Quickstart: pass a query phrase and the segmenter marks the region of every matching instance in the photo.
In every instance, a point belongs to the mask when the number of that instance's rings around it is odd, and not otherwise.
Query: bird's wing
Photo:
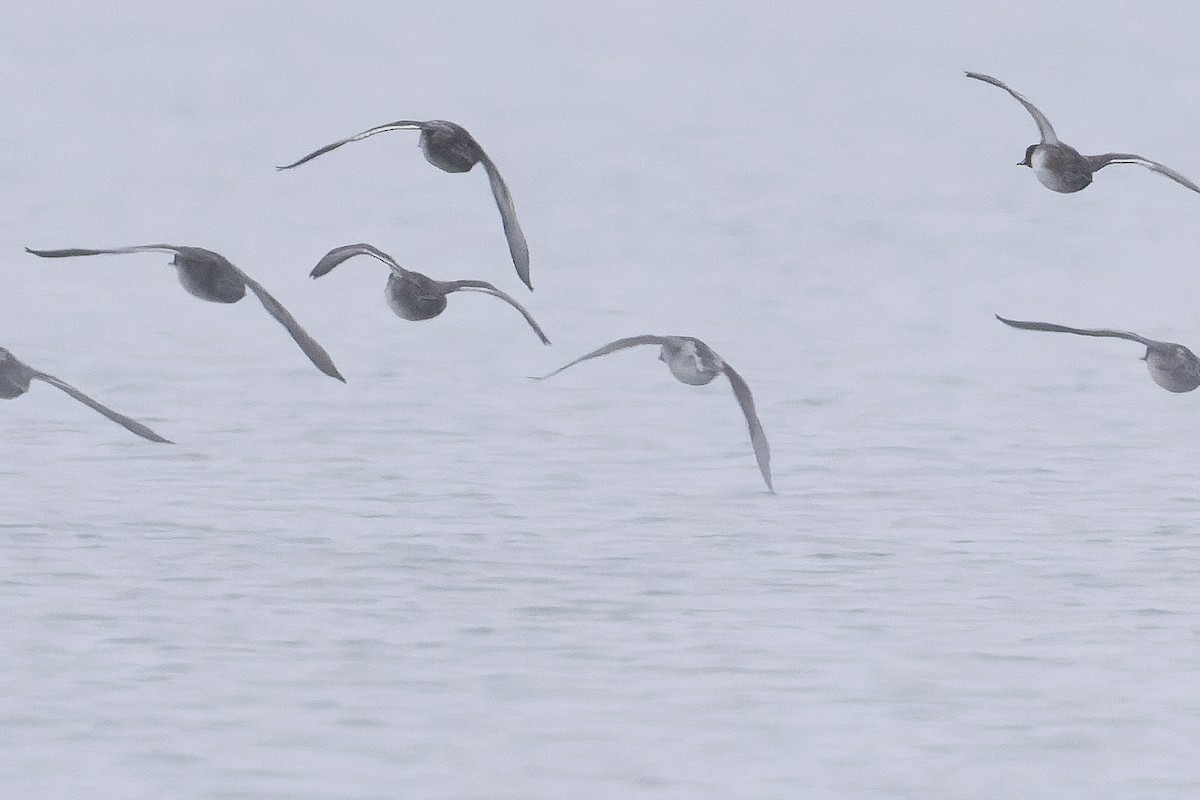
[[[1119,338],[1134,341],[1149,346],[1156,344],[1155,340],[1151,340],[1134,333],[1110,329],[1079,329],[1050,323],[1010,320],[996,315],[997,319],[1005,324],[1015,328],[1030,330],[1067,333],[1086,336]]]
[[[41,380],[58,388],[70,396],[124,427],[128,430],[148,440],[161,443],[174,443],[162,437],[146,426],[101,404],[70,385],[51,375],[34,370],[31,377]]]
[[[403,268],[389,255],[370,244],[358,243],[335,248],[324,256],[320,260],[310,273],[310,277],[315,278],[325,275],[335,267],[347,260],[357,255],[369,255],[384,263],[398,275],[403,276],[407,271]]]
[[[1043,113],[1024,97],[996,78],[983,74],[969,71],[964,73],[969,77],[994,85],[1006,91],[1023,105],[1033,117],[1038,127],[1042,144],[1053,144],[1059,141],[1051,124]]]
[[[558,374],[573,365],[586,360],[606,355],[619,350],[645,344],[664,344],[672,338],[650,335],[630,337],[614,341],[573,361],[564,366],[545,375],[534,377],[538,381]]]
[[[177,255],[189,248],[186,248],[164,244],[153,244],[119,248],[103,249],[88,249],[80,248],[49,250],[38,250],[26,247],[26,252],[42,257],[53,258],[83,256],[106,254],[126,254],[144,252],[164,252]]]
[[[252,279],[241,270],[235,268],[249,289],[255,294],[269,314],[285,327],[289,334],[315,366],[322,372],[345,383],[345,379],[337,369],[332,359],[322,346],[306,332],[285,307],[270,294],[263,286]]]
[[[450,291],[478,291],[492,295],[504,301],[519,311],[545,345],[552,344],[530,313],[512,297],[487,282],[474,280],[459,280],[442,283]]]
[[[1195,192],[1200,193],[1200,186],[1176,171],[1159,163],[1135,154],[1123,153],[1109,153],[1087,157],[1094,171],[1115,163],[1127,163],[1138,164],[1174,180]]]
[[[419,121],[401,120],[371,128],[355,135],[324,146],[285,166],[277,166],[276,170],[283,170],[290,169],[340,147],[345,144],[358,141],[380,133],[398,130],[422,129],[424,123]]]
[[[529,252],[525,237],[517,219],[514,203],[507,186],[492,161],[480,148],[478,152],[479,158],[487,174],[493,195],[499,209],[511,256],[518,275],[522,281],[532,290],[529,266]]]
[[[757,415],[751,391],[747,383],[732,367],[725,363],[723,370],[731,385],[746,418],[757,463],[768,488],[774,494],[774,490],[770,470],[770,450],[768,442]]]

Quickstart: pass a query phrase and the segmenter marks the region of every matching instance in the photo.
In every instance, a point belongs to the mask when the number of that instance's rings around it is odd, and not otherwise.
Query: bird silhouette
[[[278,171],[291,169],[345,144],[362,140],[376,134],[399,130],[420,130],[419,144],[428,162],[449,173],[468,172],[478,163],[482,164],[488,177],[493,195],[500,213],[512,260],[520,279],[532,290],[529,267],[529,252],[525,237],[518,222],[512,197],[507,186],[494,164],[470,133],[458,124],[443,120],[414,121],[402,120],[371,128],[355,135],[324,146],[289,164],[277,167]]]
[[[1108,153],[1100,155],[1084,155],[1072,147],[1059,141],[1051,124],[1044,114],[1024,97],[996,78],[976,72],[965,72],[967,76],[996,86],[1006,91],[1022,104],[1034,118],[1039,130],[1041,142],[1027,148],[1024,159],[1019,164],[1033,169],[1038,181],[1051,190],[1062,193],[1073,193],[1086,188],[1092,181],[1094,173],[1111,164],[1127,163],[1138,164],[1172,179],[1193,191],[1200,193],[1200,187],[1178,172],[1162,164],[1138,155],[1127,153]]]
[[[1066,333],[1087,336],[1120,338],[1140,343],[1148,349],[1142,358],[1146,363],[1152,379],[1159,385],[1170,392],[1178,393],[1189,392],[1200,386],[1200,359],[1188,348],[1180,344],[1149,339],[1134,333],[1109,329],[1080,329],[1049,323],[1011,320],[996,315],[997,319],[1007,325],[1020,329]]]
[[[664,361],[676,379],[690,385],[705,385],[721,373],[727,377],[746,419],[758,467],[769,490],[774,493],[770,467],[770,451],[768,442],[757,415],[751,390],[743,378],[709,346],[697,338],[686,336],[668,336],[642,335],[617,340],[586,354],[562,367],[535,379],[542,380],[556,375],[568,368],[583,361],[641,345],[661,345],[659,360]]]
[[[234,303],[243,298],[248,287],[272,317],[282,324],[312,363],[322,372],[343,382],[344,378],[337,369],[328,353],[306,332],[289,312],[262,286],[220,254],[199,247],[152,244],[110,249],[78,249],[38,250],[26,248],[26,252],[46,258],[56,258],[110,254],[127,254],[147,252],[162,252],[174,255],[172,263],[177,269],[179,281],[190,294],[208,301],[220,303]]]
[[[12,399],[20,396],[28,391],[32,380],[39,380],[58,388],[70,396],[141,437],[151,441],[162,443],[172,443],[146,426],[103,405],[72,386],[54,376],[34,369],[19,360],[6,349],[0,347],[0,398]]]
[[[393,257],[369,244],[359,243],[335,248],[321,258],[309,275],[314,279],[325,275],[338,265],[357,255],[368,255],[386,264],[391,271],[385,288],[385,296],[390,307],[401,318],[414,321],[430,319],[442,313],[447,305],[447,295],[457,291],[474,291],[492,295],[514,307],[525,319],[544,344],[549,345],[550,341],[530,313],[513,298],[489,283],[477,280],[438,281],[400,266]]]

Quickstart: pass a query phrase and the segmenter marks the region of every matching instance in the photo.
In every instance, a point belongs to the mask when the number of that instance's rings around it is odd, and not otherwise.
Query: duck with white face
[[[381,133],[399,130],[420,130],[419,144],[427,161],[442,170],[451,173],[469,172],[476,164],[482,164],[488,178],[493,196],[499,210],[511,257],[519,277],[526,286],[532,290],[529,266],[529,254],[527,242],[517,219],[514,203],[510,191],[494,164],[470,133],[460,125],[444,120],[401,120],[371,128],[353,136],[326,145],[287,165],[277,167],[278,170],[288,170],[342,146]]]
[[[1142,360],[1146,362],[1151,377],[1157,385],[1173,393],[1185,393],[1200,387],[1200,359],[1188,348],[1180,344],[1149,339],[1133,333],[1110,329],[1080,329],[1049,323],[1011,320],[997,315],[997,319],[1009,326],[1020,329],[1066,333],[1085,336],[1118,338],[1138,342],[1147,348]]]
[[[1037,123],[1041,141],[1027,148],[1024,159],[1018,164],[1032,168],[1039,182],[1051,190],[1062,193],[1074,193],[1087,187],[1092,181],[1094,173],[1111,164],[1129,163],[1140,165],[1165,176],[1200,194],[1200,187],[1178,172],[1164,165],[1141,156],[1129,153],[1108,153],[1100,155],[1084,155],[1072,147],[1060,141],[1046,116],[1024,97],[993,76],[967,71],[966,76],[997,86],[1007,92],[1025,107]]]
[[[0,348],[0,399],[14,399],[24,394],[29,390],[32,380],[39,380],[54,386],[75,399],[93,409],[137,435],[150,441],[161,443],[172,443],[146,426],[101,404],[72,386],[49,374],[39,371],[19,361],[8,349]]]
[[[549,345],[550,341],[530,313],[513,298],[487,282],[468,279],[452,281],[434,280],[423,274],[402,267],[393,257],[370,244],[358,243],[335,248],[327,253],[310,272],[310,277],[317,278],[327,274],[341,263],[357,255],[368,255],[387,265],[390,271],[385,288],[385,298],[390,308],[402,319],[413,321],[429,320],[439,315],[447,308],[447,294],[459,291],[479,292],[491,295],[507,303],[519,312],[544,344]]]
[[[718,374],[724,374],[729,381],[746,420],[759,470],[770,492],[774,493],[770,464],[770,448],[757,414],[751,390],[743,378],[709,346],[697,338],[688,336],[668,336],[642,335],[617,340],[580,357],[564,366],[536,379],[541,380],[552,377],[580,362],[639,345],[660,345],[658,358],[666,364],[675,378],[685,384],[699,386],[709,384]]]
[[[57,258],[114,254],[129,254],[147,252],[162,252],[174,256],[171,265],[175,267],[180,284],[192,295],[207,301],[228,304],[235,303],[244,297],[248,288],[252,291],[272,317],[282,325],[312,363],[324,374],[345,382],[328,353],[263,286],[255,281],[220,254],[204,248],[163,244],[153,244],[109,249],[79,249],[37,250],[26,248],[26,252],[45,258]]]
[[[669,339],[662,344],[658,358],[666,364],[674,376],[681,382],[691,385],[706,385],[722,372],[725,365],[722,359],[704,343],[689,337],[663,337]]]

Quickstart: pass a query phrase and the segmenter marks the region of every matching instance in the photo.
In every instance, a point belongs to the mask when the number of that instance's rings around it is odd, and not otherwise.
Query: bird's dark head
[[[1024,165],[1022,166],[1032,167],[1032,156],[1038,145],[1035,144],[1028,147],[1025,153],[1024,159],[1017,165]]]

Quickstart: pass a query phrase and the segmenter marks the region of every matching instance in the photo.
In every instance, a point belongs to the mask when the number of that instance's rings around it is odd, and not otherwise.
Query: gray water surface
[[[1150,381],[1135,343],[1008,330],[991,315],[1104,327],[1200,346],[1200,197],[1139,167],[1112,166],[1080,195],[1054,195],[1017,164],[1037,129],[1012,97],[962,76],[967,68],[1000,76],[1041,106],[1064,139],[1086,152],[1133,150],[1200,178],[1199,12],[1193,4],[1020,3],[983,11],[951,4],[683,5],[647,3],[567,8],[549,3],[35,6],[11,15],[1,33],[0,345],[179,443],[147,444],[45,384],[0,408],[0,796],[15,798],[1024,798],[1200,797],[1199,397],[1167,394]],[[349,384],[321,376],[253,299],[224,307],[187,296],[161,254],[41,261],[21,247],[108,247],[163,241],[220,251],[271,290],[331,353]],[[407,131],[371,137],[284,174],[271,168],[343,136],[398,118],[457,120],[476,136],[507,178],[532,251],[533,295],[518,283],[483,174],[447,175],[427,164]],[[587,362],[545,383],[528,381],[612,339],[645,333],[698,335],[748,379],[772,445],[777,497],[764,492],[739,408],[723,378],[699,389],[676,383],[648,346]],[[306,273],[332,246],[366,240],[432,277],[488,279],[526,304],[555,344],[544,348],[512,308],[483,295],[455,295],[437,320],[401,322],[383,303],[384,266],[357,258],[314,283]]]

